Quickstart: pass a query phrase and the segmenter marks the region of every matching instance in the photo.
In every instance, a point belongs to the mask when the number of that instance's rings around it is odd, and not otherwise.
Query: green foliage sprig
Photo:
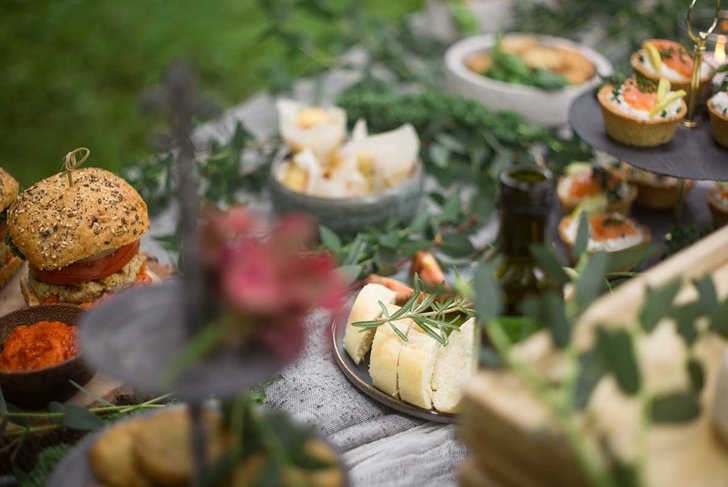
[[[646,434],[651,424],[680,423],[694,420],[701,412],[700,395],[705,382],[703,366],[695,355],[695,345],[703,334],[714,333],[728,339],[728,327],[724,318],[728,305],[728,299],[719,300],[711,275],[691,282],[698,295],[697,300],[686,303],[676,302],[675,298],[684,285],[679,278],[658,289],[648,288],[636,325],[623,328],[597,327],[593,347],[585,350],[577,349],[571,338],[573,327],[581,314],[605,289],[604,277],[610,267],[610,255],[602,253],[581,256],[574,275],[563,271],[554,253],[545,248],[533,248],[533,254],[546,274],[554,281],[574,287],[573,298],[565,301],[548,292],[528,299],[523,304],[524,317],[500,317],[502,298],[490,263],[483,264],[477,271],[474,286],[475,304],[479,320],[483,324],[499,358],[499,365],[509,366],[549,411],[559,427],[588,480],[598,486],[638,485],[644,483],[647,448]],[[580,422],[578,413],[587,407],[591,395],[599,380],[612,376],[622,393],[636,399],[640,410],[640,423],[638,432],[639,454],[635,463],[629,463],[613,455],[604,441],[595,452]],[[685,344],[688,356],[684,366],[691,383],[687,389],[655,393],[645,386],[637,353],[637,344],[650,335],[663,320],[669,320]],[[567,372],[558,383],[544,376],[512,353],[514,343],[509,336],[508,329],[515,322],[539,322],[550,332],[554,346],[561,350]],[[634,483],[624,484],[625,479],[631,479]],[[704,328],[697,324],[702,321],[707,323]],[[490,357],[493,353],[486,351],[485,356]]]
[[[380,300],[379,304],[382,310],[382,316],[373,320],[356,322],[352,325],[363,329],[361,330],[374,329],[387,323],[395,333],[404,341],[408,341],[407,337],[393,322],[404,320],[411,320],[425,333],[445,347],[448,343],[448,337],[451,332],[458,329],[458,325],[475,314],[472,304],[463,296],[455,295],[441,299],[444,292],[444,282],[432,292],[425,292],[423,284],[419,276],[415,274],[413,294],[399,309],[392,314]]]

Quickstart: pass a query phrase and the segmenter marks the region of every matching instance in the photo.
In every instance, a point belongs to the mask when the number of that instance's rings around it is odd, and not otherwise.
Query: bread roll
[[[402,347],[406,342],[392,329],[392,325],[406,336],[412,325],[411,320],[399,320],[384,324],[378,327],[374,338],[371,353],[369,371],[373,385],[384,392],[395,397],[399,397],[399,392],[397,378],[399,358]],[[395,305],[387,305],[390,315],[400,308]]]
[[[440,344],[414,324],[410,329],[408,336],[408,341],[404,344],[400,353],[398,368],[398,386],[401,399],[412,404],[425,409],[432,409],[432,388],[431,383],[438,350]]]
[[[347,323],[344,339],[344,346],[347,352],[355,363],[359,364],[370,350],[376,329],[365,329],[353,326],[354,322],[371,320],[381,317],[382,311],[379,301],[386,305],[393,303],[396,296],[395,292],[380,284],[367,284],[361,289],[354,302]]]
[[[451,333],[447,347],[439,347],[432,382],[433,393],[432,397],[434,408],[441,412],[452,413],[458,412],[462,396],[462,386],[464,382],[470,379],[476,370],[475,319],[471,318],[461,325],[460,329]]]

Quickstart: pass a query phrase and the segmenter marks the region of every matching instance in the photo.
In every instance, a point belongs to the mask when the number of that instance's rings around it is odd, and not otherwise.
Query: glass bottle
[[[498,205],[500,220],[500,225],[497,243],[497,252],[501,261],[496,269],[496,273],[504,298],[504,315],[520,315],[519,306],[525,297],[538,293],[548,285],[545,279],[530,251],[531,245],[543,245],[553,196],[553,176],[548,170],[537,167],[517,166],[501,173],[499,182]]]

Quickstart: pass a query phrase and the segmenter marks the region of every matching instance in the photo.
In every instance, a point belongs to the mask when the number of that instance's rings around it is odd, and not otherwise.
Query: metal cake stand
[[[605,152],[638,168],[662,175],[685,179],[717,181],[728,181],[728,150],[715,143],[711,133],[709,121],[704,117],[696,128],[687,128],[680,125],[671,143],[653,148],[637,148],[624,145],[609,138],[606,134],[600,106],[595,94],[589,90],[577,98],[570,107],[569,122],[575,132],[595,149]]]

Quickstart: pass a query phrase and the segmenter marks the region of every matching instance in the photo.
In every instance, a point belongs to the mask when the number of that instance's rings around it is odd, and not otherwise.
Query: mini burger
[[[19,187],[19,183],[6,171],[0,167],[0,203],[2,210],[0,213],[0,287],[4,286],[16,273],[22,264],[22,260],[14,255],[10,246],[5,243],[6,226],[8,208],[18,195]]]
[[[89,305],[105,295],[140,282],[150,282],[145,266],[146,258],[140,251],[139,240],[149,227],[148,207],[139,194],[123,179],[98,167],[72,171],[72,185],[68,173],[60,173],[41,181],[21,193],[9,209],[7,219],[8,243],[24,256],[29,265],[28,276],[21,281],[21,289],[28,304],[68,303]]]

